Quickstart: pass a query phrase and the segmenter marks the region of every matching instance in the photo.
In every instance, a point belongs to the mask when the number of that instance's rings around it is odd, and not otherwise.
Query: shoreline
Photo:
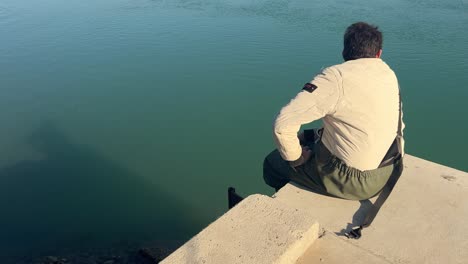
[[[124,245],[124,244],[106,247],[95,247],[67,249],[61,249],[46,251],[25,256],[15,255],[8,255],[0,256],[0,262],[4,264],[143,264],[158,263],[173,252],[185,242],[180,241],[176,243],[170,242],[165,245],[161,242],[147,243],[135,243]]]

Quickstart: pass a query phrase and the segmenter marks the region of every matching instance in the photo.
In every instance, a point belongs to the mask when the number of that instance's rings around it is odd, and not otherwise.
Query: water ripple
[[[163,0],[136,0],[138,1],[133,0],[129,0],[129,1],[121,5],[120,9],[125,10],[131,11],[136,10],[146,10],[155,8],[160,6],[163,2]]]
[[[10,7],[2,5],[0,5],[0,25],[6,25],[10,24],[14,22],[15,13],[13,9]]]

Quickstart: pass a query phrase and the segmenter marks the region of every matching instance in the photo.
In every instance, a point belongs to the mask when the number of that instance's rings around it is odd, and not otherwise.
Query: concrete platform
[[[322,237],[313,244],[302,257],[298,259],[297,264],[305,264],[318,263],[322,264],[327,263],[340,264],[344,263],[355,264],[388,264],[389,262],[382,258],[369,253],[369,252],[350,243],[347,243],[347,238],[339,237],[331,233],[325,233]]]
[[[314,218],[303,210],[289,207],[267,196],[261,195],[251,195],[201,232],[167,258],[160,263],[263,263],[267,264],[276,263],[280,264],[287,263],[294,263],[316,239],[318,235],[319,227]]]
[[[365,213],[374,201],[350,201],[319,195],[290,184],[283,188],[271,198],[261,195],[252,195],[209,226],[167,258],[162,263],[316,263],[324,264],[353,263],[392,263],[396,264],[409,263],[446,263],[451,264],[468,263],[468,187],[468,173],[460,171],[408,155],[405,156],[405,171],[371,227],[363,230],[363,237],[358,240],[349,240],[343,235],[353,227],[361,224]],[[320,225],[320,233],[318,229],[317,220]]]
[[[301,259],[302,263],[344,263],[343,259],[347,259],[346,263],[468,263],[468,230],[466,226],[468,222],[468,173],[460,171],[407,155],[405,159],[405,170],[395,188],[371,226],[363,231],[363,237],[359,240],[349,240],[343,236],[344,231],[360,224],[364,214],[370,204],[366,202],[355,202],[321,196],[301,189],[292,185],[288,185],[275,195],[275,199],[294,208],[306,210],[315,216],[322,228],[326,229],[325,241],[318,240],[316,245],[310,248]],[[362,262],[362,258],[366,257],[379,259],[368,262]],[[330,239],[326,236],[336,236]]]

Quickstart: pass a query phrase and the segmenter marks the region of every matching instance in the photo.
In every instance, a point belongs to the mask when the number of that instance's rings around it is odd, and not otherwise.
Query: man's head
[[[358,59],[361,58],[380,58],[382,50],[382,44],[383,40],[382,33],[379,31],[377,26],[373,26],[363,22],[357,22],[348,27],[345,32],[344,37],[344,46],[343,50],[342,55],[345,61]]]

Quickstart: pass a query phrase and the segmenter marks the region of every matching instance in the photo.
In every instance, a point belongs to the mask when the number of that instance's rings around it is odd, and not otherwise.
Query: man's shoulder
[[[342,75],[349,73],[355,73],[361,71],[376,71],[382,73],[395,75],[394,71],[391,68],[386,62],[379,58],[363,58],[359,59],[346,61],[342,63],[328,67],[337,74]]]
[[[320,75],[334,75],[335,77],[339,77],[341,75],[340,72],[340,65],[342,64],[334,64],[336,65],[327,66],[322,68],[319,74]]]
[[[396,75],[394,71],[382,60],[378,58],[364,58],[362,59],[350,60],[337,64],[322,68],[321,72],[312,80],[312,84],[317,79],[321,79],[322,76],[327,79],[334,80],[340,83],[349,78],[365,78],[370,75],[375,76],[380,76],[385,79],[386,78],[396,79]]]

